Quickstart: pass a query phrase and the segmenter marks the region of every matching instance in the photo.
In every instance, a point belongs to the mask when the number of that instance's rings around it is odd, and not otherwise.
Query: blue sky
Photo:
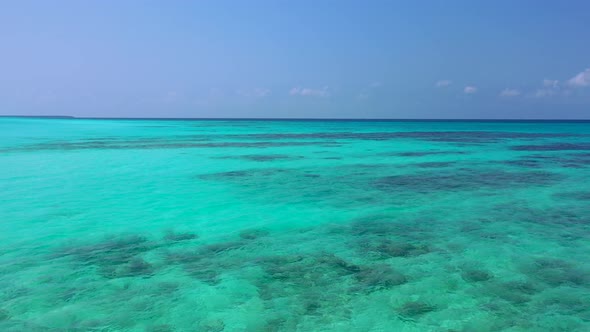
[[[241,1],[9,1],[0,2],[0,114],[60,114],[80,116],[133,117],[271,117],[358,118],[590,118],[590,2],[581,0],[563,1],[371,1],[307,1]]]

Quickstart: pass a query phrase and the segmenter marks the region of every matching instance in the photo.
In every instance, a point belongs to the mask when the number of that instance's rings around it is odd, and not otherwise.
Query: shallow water
[[[554,122],[424,122],[95,120],[2,118],[0,122],[0,331],[544,331],[590,331],[590,123]]]

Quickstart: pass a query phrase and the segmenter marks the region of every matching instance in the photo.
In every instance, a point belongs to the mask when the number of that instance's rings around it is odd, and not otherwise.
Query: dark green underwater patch
[[[548,185],[556,182],[561,179],[560,175],[554,173],[541,171],[511,172],[500,170],[483,170],[467,169],[466,168],[451,171],[429,172],[424,172],[383,177],[373,182],[374,187],[380,190],[390,192],[416,192],[423,193],[456,191],[477,190],[482,188],[495,189],[509,188],[523,186],[533,186]]]

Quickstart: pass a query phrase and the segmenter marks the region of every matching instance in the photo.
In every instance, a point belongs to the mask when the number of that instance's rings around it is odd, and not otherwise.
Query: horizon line
[[[251,121],[364,121],[369,122],[374,121],[393,122],[397,121],[402,122],[421,122],[419,121],[428,122],[456,121],[471,122],[537,122],[590,122],[590,118],[582,119],[568,119],[550,118],[536,119],[514,118],[501,118],[497,119],[483,118],[279,118],[257,117],[164,117],[92,117],[64,115],[0,115],[0,118],[16,118],[59,119],[68,120],[66,119],[79,120],[148,120],[191,121]]]

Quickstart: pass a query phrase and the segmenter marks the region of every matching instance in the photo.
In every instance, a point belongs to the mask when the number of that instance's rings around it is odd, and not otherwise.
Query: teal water
[[[521,331],[590,331],[590,123],[544,122],[353,122],[331,121],[186,121],[39,119],[0,118],[0,331]]]

